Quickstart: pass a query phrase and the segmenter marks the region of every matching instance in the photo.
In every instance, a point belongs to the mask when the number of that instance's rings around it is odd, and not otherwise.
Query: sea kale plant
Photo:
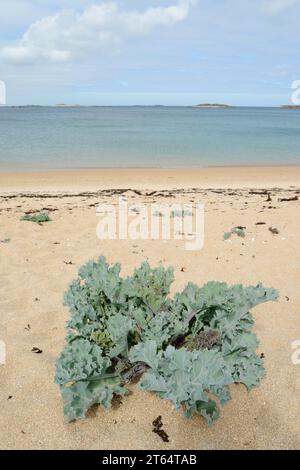
[[[42,212],[34,214],[25,214],[21,219],[21,221],[27,221],[34,222],[40,225],[43,223],[51,221],[51,220],[48,213]]]
[[[134,271],[133,277],[120,278],[120,264],[109,266],[103,256],[96,262],[89,262],[80,269],[78,279],[74,280],[65,295],[65,304],[70,308],[71,318],[68,323],[68,334],[65,348],[56,364],[56,380],[61,390],[66,418],[70,421],[84,417],[91,406],[98,403],[108,410],[114,396],[127,394],[126,384],[139,379],[141,389],[152,392],[172,402],[177,409],[182,408],[187,417],[198,414],[206,418],[209,424],[219,417],[219,407],[230,400],[230,384],[241,383],[250,389],[258,385],[264,374],[263,360],[255,354],[259,342],[252,330],[254,322],[250,310],[257,305],[270,300],[278,300],[277,290],[265,288],[260,284],[255,287],[229,286],[225,283],[209,282],[201,288],[190,282],[181,293],[177,293],[173,298],[169,297],[170,287],[173,281],[173,269],[160,267],[153,269],[146,262]]]

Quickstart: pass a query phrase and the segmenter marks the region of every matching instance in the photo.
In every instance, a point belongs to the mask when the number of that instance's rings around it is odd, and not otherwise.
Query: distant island
[[[300,109],[300,105],[282,105],[281,108],[286,109]]]
[[[30,108],[39,108],[44,106],[41,105],[14,105],[10,106],[7,106],[5,107],[17,109]]]
[[[210,103],[204,103],[202,104],[198,104],[193,106],[193,107],[202,108],[231,108],[232,106],[224,104]]]
[[[39,105],[29,104],[27,105],[18,105],[6,106],[8,107],[17,109],[32,108],[45,108],[43,107],[50,108],[68,108],[81,107],[81,105],[74,104],[74,105],[63,104],[49,105]]]
[[[81,105],[77,104],[71,104],[59,103],[53,106],[55,107],[68,108],[81,107]]]

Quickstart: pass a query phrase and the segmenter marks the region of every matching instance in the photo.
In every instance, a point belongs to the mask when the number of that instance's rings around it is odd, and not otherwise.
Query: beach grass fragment
[[[24,214],[26,215],[22,216],[21,221],[28,221],[40,224],[51,221],[51,219],[48,213],[44,212],[39,212],[41,213],[31,214]]]
[[[189,210],[185,210],[181,209],[183,210],[173,210],[171,213],[171,217],[173,218],[177,217],[181,218],[194,216],[193,215],[193,213]]]
[[[245,238],[246,234],[245,231],[246,227],[239,226],[232,228],[229,232],[225,232],[224,235],[224,240],[226,240],[230,239],[233,234],[236,234],[238,237]]]

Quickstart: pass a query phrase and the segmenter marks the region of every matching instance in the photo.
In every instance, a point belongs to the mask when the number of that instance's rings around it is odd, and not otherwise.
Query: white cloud
[[[97,5],[89,5],[81,14],[75,10],[62,10],[54,15],[45,17],[31,24],[21,39],[0,49],[0,57],[8,62],[17,63],[28,63],[40,60],[51,62],[65,62],[83,55],[92,50],[107,50],[113,52],[117,50],[122,42],[129,38],[140,37],[149,34],[157,27],[168,27],[184,20],[189,14],[191,6],[195,3],[195,0],[177,0],[177,4],[166,7],[157,7],[149,8],[141,12],[134,10],[128,11],[120,9],[118,3],[110,1]]]
[[[300,3],[299,0],[265,0],[263,4],[264,11],[268,14],[272,15],[276,15],[289,8],[295,5]]]

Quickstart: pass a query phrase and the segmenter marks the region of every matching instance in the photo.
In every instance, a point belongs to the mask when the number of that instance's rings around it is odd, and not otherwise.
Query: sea
[[[94,107],[0,107],[0,171],[35,171],[55,169],[92,168],[177,168],[219,166],[286,165],[300,165],[300,109],[239,107],[228,108],[166,107],[162,106]]]

